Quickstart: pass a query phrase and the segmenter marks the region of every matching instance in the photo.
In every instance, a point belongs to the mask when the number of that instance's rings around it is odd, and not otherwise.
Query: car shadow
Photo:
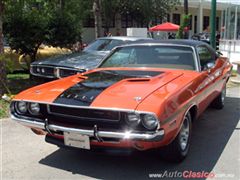
[[[220,111],[209,108],[193,125],[193,131],[190,151],[188,156],[182,163],[178,164],[171,163],[161,160],[155,151],[139,152],[134,151],[120,152],[119,151],[103,152],[99,151],[95,152],[78,150],[60,149],[40,160],[39,163],[74,173],[75,174],[79,174],[98,179],[144,179],[149,178],[149,174],[163,173],[166,171],[169,173],[189,171],[202,172],[202,171],[211,172],[218,160],[236,127],[239,120],[239,98],[228,97],[226,100],[225,109]]]

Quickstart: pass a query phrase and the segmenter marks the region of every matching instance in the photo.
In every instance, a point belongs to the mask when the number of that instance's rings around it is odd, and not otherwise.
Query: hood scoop
[[[137,82],[146,81],[150,81],[151,79],[152,78],[147,78],[143,77],[145,78],[132,78],[127,80],[127,81],[132,82]]]

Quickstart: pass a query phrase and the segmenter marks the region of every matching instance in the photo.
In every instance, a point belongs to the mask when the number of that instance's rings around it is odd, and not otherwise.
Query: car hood
[[[71,68],[76,69],[92,69],[96,67],[100,62],[109,52],[105,51],[94,51],[92,52],[84,51],[79,53],[64,54],[66,55],[57,56],[50,58],[33,62],[31,65],[41,65],[63,67]]]
[[[109,108],[134,109],[148,96],[156,90],[167,84],[182,75],[184,73],[176,72],[171,72],[144,70],[139,70],[135,69],[127,70],[118,70],[94,70],[86,74],[73,76],[38,86],[25,91],[19,94],[14,98],[17,100],[22,100],[46,103],[51,104],[66,105],[71,106],[69,105],[89,107]]]

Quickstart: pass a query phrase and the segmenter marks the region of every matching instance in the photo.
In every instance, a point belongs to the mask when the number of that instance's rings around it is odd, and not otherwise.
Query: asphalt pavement
[[[107,151],[99,151],[95,152],[79,150],[62,149],[50,144],[45,143],[43,136],[38,136],[32,133],[30,129],[24,127],[9,119],[4,119],[0,120],[1,126],[1,140],[0,145],[1,149],[1,179],[5,180],[12,179],[10,180],[20,179],[27,180],[31,179],[35,180],[46,179],[50,180],[69,179],[130,179],[172,179],[171,175],[179,179],[183,176],[187,177],[195,175],[192,173],[210,173],[215,177],[210,179],[224,179],[240,180],[240,174],[240,86],[232,86],[227,89],[227,96],[224,110],[215,110],[210,108],[194,123],[191,147],[188,157],[180,164],[169,163],[160,159],[157,152],[153,152]],[[199,179],[207,179],[205,178],[196,178]],[[161,174],[164,178],[160,178]]]

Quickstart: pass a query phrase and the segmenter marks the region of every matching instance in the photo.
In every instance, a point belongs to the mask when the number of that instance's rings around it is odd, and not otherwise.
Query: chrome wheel
[[[180,146],[183,151],[185,150],[188,144],[189,136],[190,128],[188,116],[185,116],[184,121],[182,125],[181,129],[179,133]]]

